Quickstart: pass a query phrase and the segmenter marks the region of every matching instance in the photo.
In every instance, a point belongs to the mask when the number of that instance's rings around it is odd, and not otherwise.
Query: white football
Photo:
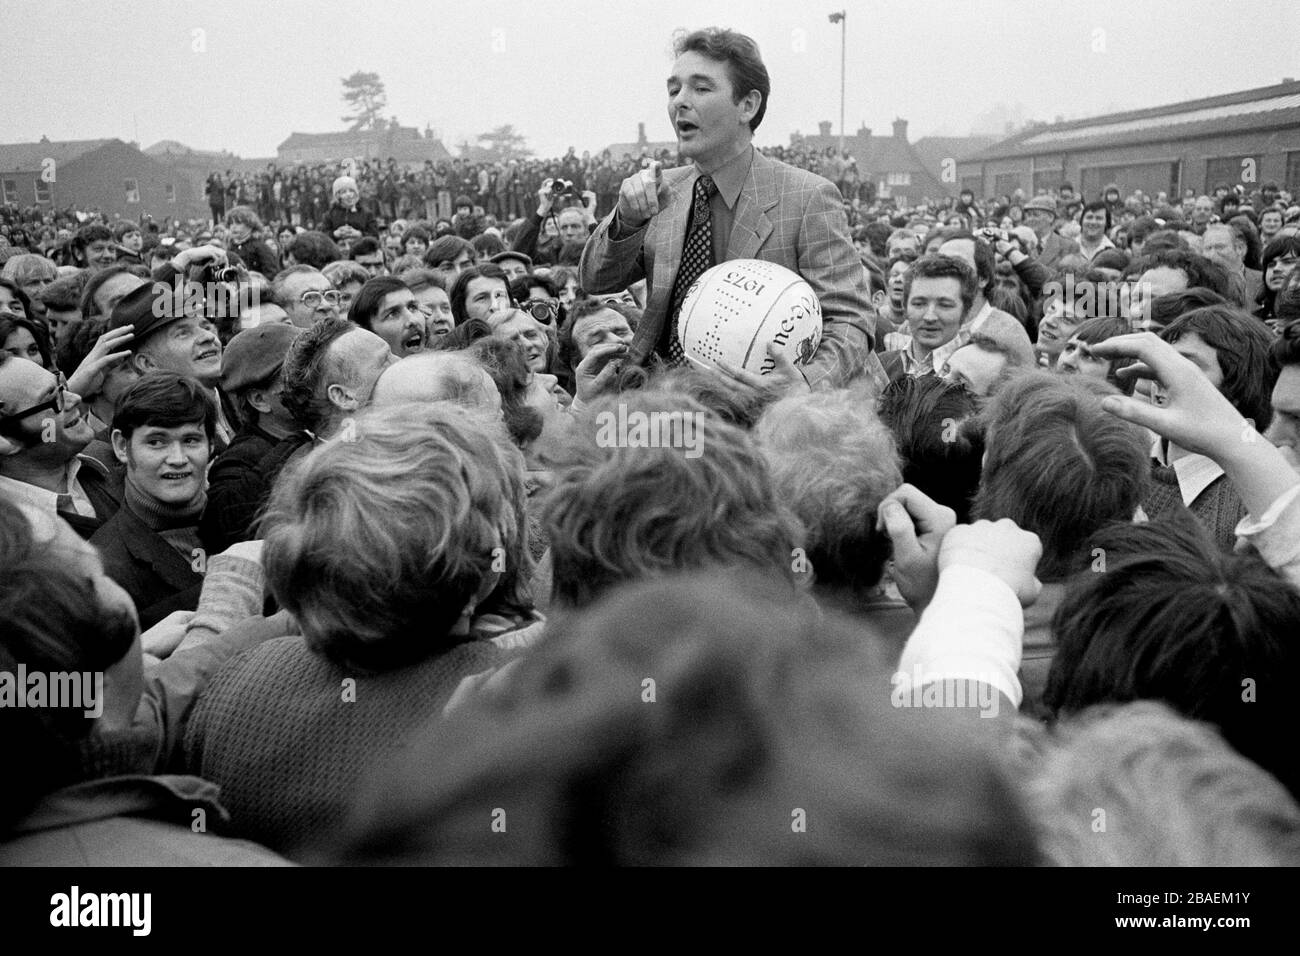
[[[808,283],[796,273],[780,265],[760,260],[744,259],[724,262],[703,273],[690,287],[684,299],[678,319],[678,333],[686,356],[712,368],[718,361],[764,376],[776,367],[766,348],[774,341],[794,365],[809,365],[820,343],[823,322],[819,301]]]

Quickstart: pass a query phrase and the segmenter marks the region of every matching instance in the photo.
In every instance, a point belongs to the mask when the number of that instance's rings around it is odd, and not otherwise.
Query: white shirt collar
[[[5,476],[0,476],[0,496],[29,503],[42,511],[56,516],[59,494],[29,483]],[[72,497],[72,503],[75,511],[82,516],[92,518],[96,517],[95,509],[77,480],[77,476],[82,463],[80,457],[75,457],[68,463],[64,486]]]
[[[1172,463],[1183,504],[1188,507],[1215,481],[1226,473],[1219,465],[1207,457],[1196,453],[1187,453]],[[1162,465],[1169,466],[1168,458],[1162,438],[1157,437],[1152,445],[1151,457]]]

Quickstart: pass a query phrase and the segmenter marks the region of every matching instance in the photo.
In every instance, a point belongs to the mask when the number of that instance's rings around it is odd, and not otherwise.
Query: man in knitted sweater
[[[1192,362],[1249,423],[1241,437],[1244,442],[1264,441],[1259,433],[1268,427],[1272,417],[1271,394],[1279,369],[1270,355],[1271,337],[1263,323],[1227,304],[1196,309],[1181,316],[1159,334],[1181,354]],[[1200,521],[1223,551],[1231,551],[1236,541],[1235,527],[1248,514],[1238,494],[1220,466],[1206,456],[1191,452],[1166,439],[1157,438],[1151,448],[1153,481],[1142,508],[1151,519],[1186,508]],[[1159,387],[1153,392],[1154,404],[1163,407],[1168,397]]]
[[[198,381],[170,372],[154,372],[142,377],[119,400],[113,423],[112,441],[115,455],[127,467],[123,507],[89,539],[101,552],[106,572],[125,589],[134,602],[143,627],[148,628],[174,610],[193,610],[197,605],[207,553],[199,534],[199,521],[206,503],[206,474],[214,439],[217,411],[206,390]]]
[[[336,830],[370,777],[371,764],[395,757],[414,731],[440,714],[463,679],[501,665],[539,636],[541,624],[526,590],[533,566],[526,552],[523,459],[504,434],[469,409],[440,402],[371,410],[357,420],[356,439],[318,448],[281,477],[262,526],[265,535],[261,562],[271,593],[301,628],[301,635],[270,640],[226,663],[188,718],[184,736],[185,767],[218,784],[239,833],[291,854]]]

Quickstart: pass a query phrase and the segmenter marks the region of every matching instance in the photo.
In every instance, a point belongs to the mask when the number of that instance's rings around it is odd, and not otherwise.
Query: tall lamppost
[[[829,14],[829,22],[833,24],[837,23],[841,25],[842,42],[841,59],[841,99],[840,122],[839,152],[842,158],[845,145],[845,127],[844,123],[845,109],[845,61],[846,39],[846,25],[847,15],[845,10]]]

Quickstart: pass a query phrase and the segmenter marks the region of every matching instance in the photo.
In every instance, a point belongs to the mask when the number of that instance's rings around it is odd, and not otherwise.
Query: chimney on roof
[[[1281,80],[1283,84],[1293,83],[1295,81],[1293,77],[1285,77]]]
[[[645,123],[640,121],[638,124],[638,135],[637,142],[638,146],[645,146],[648,142],[646,134]]]
[[[861,124],[857,134],[858,137],[864,139],[870,139],[872,135],[872,130],[863,124]]]
[[[832,121],[822,121],[818,123],[819,131],[819,135],[823,137],[830,137],[832,134]]]
[[[898,118],[893,121],[893,137],[907,142],[908,122],[904,119]]]
[[[49,143],[50,141],[47,135],[42,135],[41,139],[40,140],[41,143]]]

